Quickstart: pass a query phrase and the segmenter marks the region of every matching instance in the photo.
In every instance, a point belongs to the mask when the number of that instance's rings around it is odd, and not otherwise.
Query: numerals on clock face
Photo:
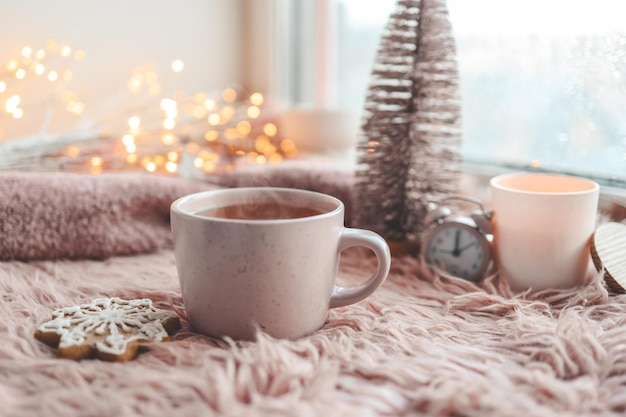
[[[425,249],[425,256],[426,262],[439,268],[455,276],[469,280],[475,280],[479,278],[478,274],[482,272],[487,255],[484,245],[481,241],[481,237],[474,230],[455,224],[447,224],[436,229],[435,233],[431,236]]]

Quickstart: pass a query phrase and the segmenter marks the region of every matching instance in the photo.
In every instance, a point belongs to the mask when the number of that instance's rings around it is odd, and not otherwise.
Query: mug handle
[[[379,235],[371,231],[360,229],[348,228],[344,228],[339,239],[338,251],[339,253],[348,248],[356,246],[363,246],[373,251],[377,259],[378,264],[377,269],[372,276],[360,284],[350,287],[344,287],[335,285],[330,299],[329,308],[339,307],[356,303],[366,298],[382,285],[388,275],[391,264],[391,256],[389,247],[385,240]]]

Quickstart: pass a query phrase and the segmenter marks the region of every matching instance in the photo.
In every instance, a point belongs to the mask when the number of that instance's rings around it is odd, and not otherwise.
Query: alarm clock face
[[[424,241],[424,257],[426,262],[457,277],[468,280],[475,281],[481,278],[489,263],[489,243],[482,234],[472,227],[458,223],[451,222],[441,224],[431,231]]]

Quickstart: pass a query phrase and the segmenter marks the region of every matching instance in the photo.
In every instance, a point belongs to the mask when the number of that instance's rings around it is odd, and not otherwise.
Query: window
[[[463,153],[465,161],[520,169],[533,167],[594,177],[602,182],[623,187],[626,181],[626,30],[621,19],[626,11],[626,4],[619,0],[601,0],[591,3],[578,0],[508,0],[449,0],[448,4],[457,46],[463,113]],[[304,14],[296,15],[295,24],[300,30],[300,41],[310,40],[318,32],[318,42],[325,54],[326,65],[307,65],[298,67],[299,85],[309,85],[295,96],[296,101],[358,109],[362,107],[371,68],[378,42],[388,16],[395,6],[395,0],[360,1],[356,0],[318,0],[315,14],[310,10],[303,13],[318,16],[318,26],[311,31],[311,24],[301,25]],[[330,32],[333,42],[319,40],[319,31]],[[300,60],[314,48],[299,48]],[[311,87],[313,77],[319,82]]]

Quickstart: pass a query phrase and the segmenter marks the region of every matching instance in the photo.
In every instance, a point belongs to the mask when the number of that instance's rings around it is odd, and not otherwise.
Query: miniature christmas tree
[[[395,10],[390,17],[379,46],[364,107],[362,130],[358,154],[359,165],[356,175],[356,216],[360,226],[376,231],[391,243],[414,242],[423,228],[422,221],[428,209],[428,202],[438,200],[458,189],[460,157],[460,104],[456,50],[445,0],[398,0]]]

